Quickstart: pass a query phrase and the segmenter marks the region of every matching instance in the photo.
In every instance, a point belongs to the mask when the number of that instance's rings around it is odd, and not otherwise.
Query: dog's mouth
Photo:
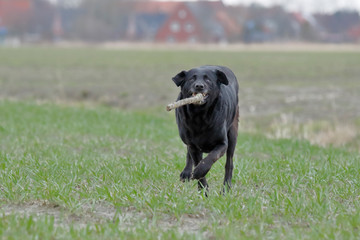
[[[197,103],[193,103],[196,105],[202,105],[206,103],[206,100],[208,97],[209,96],[208,93],[201,93],[203,96],[205,98],[201,101]],[[192,92],[192,97],[194,97],[198,94],[200,93],[195,92],[193,94]]]

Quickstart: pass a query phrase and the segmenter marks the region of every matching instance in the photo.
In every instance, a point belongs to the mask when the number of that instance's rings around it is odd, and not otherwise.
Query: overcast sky
[[[229,4],[235,4],[239,3],[244,4],[250,4],[255,2],[266,6],[275,5],[273,4],[283,5],[286,9],[294,11],[299,11],[307,13],[314,12],[330,12],[339,9],[355,9],[360,12],[360,0],[223,0],[224,3]]]
[[[356,10],[360,12],[360,0],[223,0],[224,3],[229,4],[241,4],[248,5],[252,3],[258,3],[265,6],[270,6],[275,4],[284,6],[287,10],[296,11],[307,13],[316,12],[332,12],[338,9],[351,9]],[[70,4],[75,4],[85,0],[48,0],[55,3],[58,2]]]

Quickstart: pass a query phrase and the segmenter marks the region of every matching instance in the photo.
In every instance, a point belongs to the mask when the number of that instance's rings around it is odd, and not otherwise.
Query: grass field
[[[0,162],[0,237],[6,239],[225,239],[360,239],[360,136],[359,53],[334,51],[316,52],[237,51],[113,50],[78,48],[65,49],[49,48],[22,48],[18,49],[0,49]],[[173,114],[165,112],[164,105],[176,98],[178,90],[170,80],[178,71],[206,63],[228,65],[239,77],[241,125],[235,159],[232,191],[224,196],[219,194],[224,173],[224,159],[220,159],[209,173],[210,194],[208,198],[198,193],[195,181],[184,184],[179,181],[179,175],[185,163],[185,148],[179,138]]]
[[[162,109],[168,103],[176,98],[178,90],[170,79],[179,71],[204,64],[216,64],[229,66],[237,75],[240,85],[240,102],[241,126],[243,131],[261,133],[273,138],[280,137],[306,139],[313,143],[321,145],[348,146],[359,151],[360,141],[360,99],[359,68],[360,56],[359,51],[313,51],[269,51],[240,51],[178,50],[158,49],[154,51],[147,49],[140,50],[88,48],[23,48],[19,49],[0,49],[0,98],[30,101],[46,101],[69,104],[78,103],[89,105],[102,105],[125,109]]]

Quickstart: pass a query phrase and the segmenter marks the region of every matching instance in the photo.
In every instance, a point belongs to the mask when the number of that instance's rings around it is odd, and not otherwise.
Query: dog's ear
[[[224,72],[220,71],[221,70],[216,70],[216,75],[219,82],[225,85],[229,85],[227,84],[229,83],[227,78]]]
[[[183,71],[179,73],[174,77],[172,79],[176,85],[178,87],[182,85],[185,80],[186,76],[187,71],[186,73],[186,71]]]

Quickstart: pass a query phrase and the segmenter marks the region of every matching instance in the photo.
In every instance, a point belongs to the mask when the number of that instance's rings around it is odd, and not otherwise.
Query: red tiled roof
[[[241,30],[238,24],[231,18],[227,12],[223,11],[218,11],[216,14],[216,18],[222,23],[228,33],[233,33],[231,34],[239,33]]]
[[[301,24],[305,22],[306,22],[306,20],[302,15],[302,14],[298,12],[295,12],[292,14],[294,18],[297,22]]]
[[[0,0],[0,12],[7,11],[18,11],[20,12],[29,10],[31,6],[31,4],[30,0]]]
[[[29,12],[31,7],[31,3],[30,0],[0,0],[0,16],[1,20],[3,23],[7,23],[13,21],[13,19],[18,17],[25,13]]]

